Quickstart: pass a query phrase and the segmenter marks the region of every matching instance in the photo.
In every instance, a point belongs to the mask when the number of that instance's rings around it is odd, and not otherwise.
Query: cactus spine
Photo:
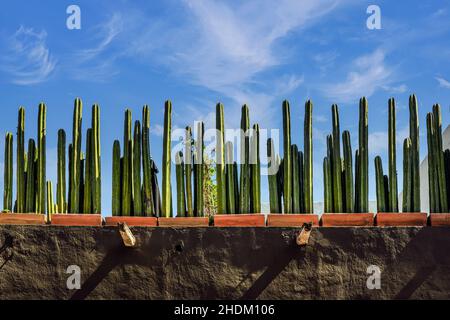
[[[39,104],[38,119],[38,152],[37,173],[37,177],[38,181],[37,186],[37,199],[36,212],[39,213],[45,214],[46,210],[46,107],[44,103]]]
[[[65,156],[66,148],[66,132],[62,129],[58,129],[58,150],[57,173],[57,202],[60,213],[66,213],[66,206],[67,208],[66,201],[66,154]],[[27,151],[30,152],[30,150]]]
[[[305,104],[304,132],[304,172],[303,176],[304,194],[304,213],[314,213],[313,200],[313,153],[312,130],[312,113],[313,105],[311,100],[308,100]]]
[[[176,162],[176,173],[177,195],[177,216],[182,217],[186,216],[186,207],[185,194],[184,171],[184,167],[183,154],[180,150],[176,155],[175,164]]]
[[[411,200],[412,195],[411,191],[412,185],[412,176],[411,163],[412,159],[411,152],[411,140],[409,137],[404,140],[403,147],[403,191],[402,212],[412,212],[412,198]]]
[[[226,180],[225,176],[224,143],[224,136],[225,132],[224,123],[224,115],[223,106],[220,102],[216,106],[216,168],[217,190],[217,209],[219,214],[223,214],[226,213]]]
[[[150,149],[150,113],[148,105],[144,105],[142,113],[142,154],[143,176],[143,211],[145,216],[152,216],[155,212],[153,197],[152,184],[151,160]],[[120,158],[120,151],[119,156]]]
[[[186,128],[185,145],[185,180],[186,202],[186,210],[187,216],[191,217],[194,216],[193,206],[192,185],[192,164],[193,160],[192,151],[192,132],[191,127],[187,126]]]
[[[162,215],[166,217],[172,217],[172,207],[171,203],[172,199],[171,194],[171,133],[171,118],[172,104],[170,100],[165,102],[164,123],[163,151],[162,166],[162,177],[163,181],[162,186]]]
[[[74,104],[73,124],[72,139],[72,151],[70,163],[71,163],[70,186],[70,206],[71,204],[70,211],[72,213],[79,213],[80,211],[79,205],[80,191],[81,167],[81,138],[82,116],[82,103],[81,99],[77,98]]]
[[[129,216],[132,212],[132,190],[133,186],[132,183],[132,140],[131,136],[132,124],[132,117],[131,110],[127,109],[125,112],[124,129],[124,136],[123,140],[124,152],[123,159],[122,186],[123,184],[122,193],[122,215]]]
[[[357,187],[359,188],[359,212],[368,212],[368,146],[368,104],[367,99],[364,97],[360,99],[359,106],[359,162],[358,166],[359,174],[359,183]]]
[[[420,150],[419,139],[419,130],[418,109],[418,105],[417,100],[415,95],[411,95],[409,99],[410,121],[410,128],[411,150],[411,177],[412,181],[411,194],[412,192],[411,199],[412,203],[411,212],[420,212],[420,161],[419,154]]]
[[[251,156],[252,154],[251,165],[251,192],[252,190],[251,202],[253,210],[252,209],[253,213],[261,213],[261,208],[260,175],[261,177],[260,170],[260,147],[259,143],[260,133],[259,125],[255,124],[253,127],[252,140],[252,149]]]
[[[284,151],[283,166],[283,187],[284,213],[292,213],[292,201],[291,197],[292,191],[292,171],[291,146],[291,135],[290,128],[291,130],[290,115],[290,108],[288,100],[284,100],[282,105],[283,121],[283,147]]]
[[[398,193],[397,180],[396,157],[396,118],[395,101],[392,97],[388,102],[388,115],[389,113],[388,128],[389,131],[388,136],[388,146],[389,168],[389,194],[388,192],[389,205],[386,209],[391,212],[398,212]]]
[[[113,166],[112,183],[112,216],[119,216],[121,213],[121,161],[120,142],[116,139],[113,144],[113,161],[112,168]]]
[[[141,128],[140,121],[136,120],[134,128],[133,153],[133,187],[133,211],[135,216],[142,216],[143,214],[142,206],[141,187],[141,170],[140,172],[141,166]]]
[[[233,159],[233,143],[229,141],[225,143],[225,155],[226,177],[226,186],[227,194],[226,199],[227,209],[227,213],[233,214],[236,213],[236,209],[235,186],[235,181]]]
[[[25,213],[25,156],[24,141],[25,119],[25,109],[20,106],[18,114],[17,140],[17,156],[16,163],[17,185],[17,212],[21,213]]]
[[[3,207],[4,211],[10,212],[13,210],[12,205],[13,176],[13,136],[11,132],[7,132],[5,138],[5,145],[4,168],[4,188]]]

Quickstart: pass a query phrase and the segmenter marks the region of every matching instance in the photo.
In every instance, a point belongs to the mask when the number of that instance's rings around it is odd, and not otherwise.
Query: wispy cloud
[[[378,155],[383,153],[387,151],[388,147],[388,133],[385,131],[377,131],[369,134],[369,139],[368,139],[370,154],[374,155]],[[396,137],[397,149],[401,147],[405,138],[409,136],[409,127],[407,126],[398,130],[397,129]]]
[[[20,85],[28,85],[40,83],[46,81],[54,71],[57,63],[56,59],[52,56],[46,42],[47,34],[45,30],[37,32],[32,28],[21,26],[6,42],[6,50],[2,54],[0,69],[8,74],[11,78],[11,82]]]
[[[447,80],[441,77],[437,77],[439,76],[435,77],[435,78],[438,82],[441,87],[448,89],[450,89],[450,82]]]

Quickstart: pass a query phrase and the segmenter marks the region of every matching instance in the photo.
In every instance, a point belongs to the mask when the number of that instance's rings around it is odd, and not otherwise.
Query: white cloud
[[[55,69],[57,61],[51,54],[46,42],[47,34],[45,30],[37,32],[32,28],[21,27],[7,40],[6,49],[1,60],[1,64],[0,69],[8,73],[11,78],[12,83],[20,85],[27,85],[40,83],[46,81]]]
[[[361,56],[354,60],[352,64],[352,70],[349,72],[345,81],[339,83],[326,85],[323,89],[324,94],[331,100],[334,102],[352,102],[363,96],[370,97],[377,89],[382,88],[389,84],[391,81],[392,71],[385,63],[385,54],[383,50],[379,49],[370,54]]]
[[[381,86],[382,89],[390,93],[396,94],[400,94],[405,92],[409,89],[408,88],[405,84],[400,84],[402,85],[394,86],[389,86],[385,85]]]
[[[162,125],[158,124],[155,124],[150,126],[150,133],[160,137],[162,137],[164,132],[164,127]]]
[[[369,134],[368,142],[370,147],[369,150],[370,154],[374,155],[378,155],[384,152],[387,152],[388,148],[388,131],[376,131],[378,132],[373,132]],[[396,131],[396,138],[397,150],[401,150],[398,148],[402,148],[404,139],[409,136],[409,127],[407,126]]]
[[[435,77],[435,78],[439,83],[440,86],[447,89],[450,89],[450,82],[447,80],[441,77]]]

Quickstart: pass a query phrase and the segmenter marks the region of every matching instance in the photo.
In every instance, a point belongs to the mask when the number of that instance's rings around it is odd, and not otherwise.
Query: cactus
[[[151,167],[152,185],[152,190],[154,209],[154,214],[158,217],[162,216],[161,215],[161,194],[160,194],[158,181],[157,174],[159,171],[154,161],[151,158],[150,163]]]
[[[162,174],[163,183],[162,188],[162,215],[166,217],[172,217],[171,202],[171,142],[171,120],[172,104],[170,100],[165,102],[164,123],[163,151],[162,165],[163,169]]]
[[[184,169],[185,177],[185,181],[186,203],[186,214],[190,217],[194,216],[193,206],[192,185],[192,164],[193,160],[192,151],[192,132],[191,127],[188,126],[184,129],[186,130],[185,141],[185,171]]]
[[[419,136],[418,104],[415,95],[411,95],[409,99],[410,121],[410,128],[411,150],[411,177],[412,181],[411,196],[412,205],[411,210],[413,212],[419,212],[421,208],[420,207],[420,158],[419,151],[420,153]]]
[[[361,212],[360,209],[360,191],[358,186],[360,185],[360,181],[359,166],[360,163],[359,150],[356,150],[355,153],[355,186],[356,186],[354,190],[355,190],[354,197],[355,197],[354,204],[354,212]]]
[[[439,201],[439,212],[445,213],[448,212],[448,208],[447,189],[445,178],[445,168],[443,148],[442,135],[442,129],[441,110],[439,104],[435,104],[433,107],[434,129],[435,134],[434,145],[434,162],[436,173]]]
[[[46,107],[44,103],[39,104],[38,121],[38,151],[37,174],[37,199],[36,212],[39,213],[45,214],[46,210]]]
[[[93,145],[94,141],[93,132],[92,128],[88,128],[86,136],[86,157],[84,167],[85,167],[84,171],[82,169],[81,172],[84,172],[84,186],[81,182],[80,185],[83,186],[83,196],[82,203],[83,213],[93,213],[93,201],[94,185],[93,180],[94,182],[93,172],[94,166],[92,165],[94,148]]]
[[[292,192],[292,174],[291,135],[290,108],[288,100],[284,100],[282,105],[283,121],[283,147],[284,151],[283,166],[283,174],[284,178],[283,183],[284,213],[292,213],[292,200],[291,196]]]
[[[343,144],[344,166],[344,176],[345,194],[344,203],[346,212],[350,213],[354,212],[354,197],[353,193],[354,193],[352,161],[352,151],[351,146],[350,131],[344,130],[342,136]]]
[[[332,107],[332,114],[333,128],[332,139],[333,143],[332,156],[332,169],[333,201],[333,208],[335,212],[339,213],[343,212],[342,194],[341,175],[342,167],[340,153],[340,138],[339,115],[338,107],[335,103]]]
[[[217,206],[218,214],[222,214],[226,213],[226,187],[225,169],[225,165],[224,138],[225,131],[224,122],[224,115],[223,106],[220,102],[216,106],[216,169],[217,191]]]
[[[357,186],[359,189],[359,212],[368,212],[368,146],[368,104],[367,99],[364,97],[360,99],[359,106],[359,169],[359,182]]]
[[[386,209],[391,212],[398,212],[398,191],[397,180],[396,157],[396,118],[395,101],[392,97],[388,102],[388,118],[389,116],[388,125],[388,146],[389,168],[389,191],[388,195],[389,201],[389,205]]]
[[[49,218],[47,219],[51,220],[51,214],[55,214],[54,210],[53,193],[53,189],[51,180],[46,182],[47,194],[47,199],[46,197],[47,205],[47,209]]]
[[[131,136],[132,124],[132,117],[131,110],[127,109],[125,112],[124,129],[123,145],[124,151],[123,158],[122,181],[122,215],[127,216],[132,215],[132,187],[133,189],[132,180],[132,140]]]
[[[375,164],[376,184],[377,207],[377,211],[380,212],[386,212],[386,197],[384,179],[382,164],[382,159],[378,156],[376,156],[374,160]]]
[[[235,161],[234,160],[233,165],[234,189],[235,207],[234,213],[238,213],[239,211],[239,201],[240,197],[239,190],[238,169],[237,162]]]
[[[13,181],[13,136],[11,132],[7,132],[5,138],[5,144],[4,167],[4,189],[3,206],[3,210],[9,212],[13,211],[12,203]]]
[[[299,167],[298,152],[298,148],[296,144],[292,144],[294,145],[291,145],[291,159],[292,167],[291,171],[292,175],[292,213],[300,213],[300,194]]]
[[[194,203],[194,211],[196,216],[204,216],[204,202],[203,191],[204,169],[204,161],[203,157],[204,141],[204,122],[197,122],[197,139],[195,143],[194,164],[194,192],[195,196]]]
[[[450,150],[448,149],[447,148],[444,152],[444,158],[445,176],[446,185],[447,195],[447,203],[450,203]]]
[[[81,165],[80,161],[81,149],[81,137],[82,115],[82,102],[80,98],[75,99],[73,117],[72,144],[72,149],[70,162],[71,168],[70,167],[71,172],[69,176],[70,192],[70,206],[69,213],[79,213],[80,211],[79,205],[80,189]]]
[[[303,182],[304,188],[304,210],[301,212],[310,213],[314,213],[313,198],[313,153],[312,130],[312,113],[313,105],[311,100],[308,100],[305,104],[304,131],[304,172],[303,176],[304,178]]]
[[[261,174],[260,171],[260,144],[259,146],[260,133],[259,124],[254,124],[253,129],[251,140],[252,141],[251,146],[251,158],[250,165],[251,171],[250,169],[251,175],[251,195],[252,213],[261,213],[261,193],[260,188],[261,190],[260,179]]]
[[[17,148],[16,169],[17,181],[16,185],[17,189],[16,191],[17,195],[17,212],[21,213],[25,212],[25,161],[24,136],[25,124],[25,109],[20,106],[18,114],[17,139]]]
[[[177,217],[182,217],[186,216],[186,207],[185,192],[184,171],[184,167],[183,154],[180,150],[176,155],[175,161],[176,165],[176,174],[177,196]]]
[[[412,212],[412,195],[411,191],[412,185],[412,177],[411,164],[412,160],[411,151],[411,140],[409,137],[404,140],[403,147],[403,189],[402,212]]]
[[[26,190],[26,212],[29,213],[35,212],[36,194],[35,190],[36,184],[35,185],[36,177],[36,147],[34,139],[29,139],[28,143],[27,164],[27,176],[26,181],[27,179]]]
[[[155,212],[153,197],[152,182],[151,160],[150,149],[150,113],[148,105],[144,105],[142,112],[142,155],[143,177],[143,195],[142,193],[143,201],[143,212],[145,216],[152,216]]]
[[[113,144],[113,162],[112,166],[113,170],[112,177],[112,216],[119,216],[121,213],[121,161],[120,142],[116,139]]]
[[[84,205],[85,193],[85,171],[86,161],[85,154],[82,152],[80,156],[80,189],[79,202],[80,200],[79,207],[81,211],[81,212],[85,213],[83,209]],[[88,198],[87,202],[88,202],[92,199],[91,194],[86,194],[86,198]]]
[[[66,154],[65,156],[66,148],[66,132],[62,129],[58,129],[58,149],[57,154],[58,152],[57,171],[57,202],[60,213],[66,213]],[[29,179],[26,181],[30,181]],[[30,152],[30,150],[27,151]]]
[[[101,214],[101,156],[100,133],[100,110],[98,105],[94,104],[92,107],[92,143],[91,158],[89,162],[91,177],[90,183],[92,184],[92,201],[93,213],[97,214]],[[85,213],[91,213],[90,211]]]
[[[227,192],[226,199],[227,213],[232,214],[236,213],[236,209],[235,186],[235,181],[233,159],[233,143],[229,141],[225,143],[225,155],[226,177],[226,188]]]
[[[133,153],[133,191],[134,189],[133,196],[133,211],[135,216],[143,216],[142,204],[141,189],[141,128],[140,121],[136,120],[134,128]]]
[[[249,213],[250,211],[250,170],[249,161],[250,163],[249,154],[249,143],[249,122],[250,124],[249,116],[249,111],[248,106],[244,104],[241,109],[241,119],[240,156],[241,160],[240,167],[240,188],[239,197],[240,195],[239,203],[240,207],[239,208],[239,213]]]
[[[331,163],[330,159],[328,156],[324,158],[323,165],[324,187],[324,213],[331,213],[333,210],[332,188],[331,164]]]
[[[306,213],[305,206],[305,180],[304,178],[305,170],[304,155],[302,151],[298,151],[298,157],[297,155],[298,160],[299,172],[299,192],[300,196],[299,203],[299,207],[300,213]]]

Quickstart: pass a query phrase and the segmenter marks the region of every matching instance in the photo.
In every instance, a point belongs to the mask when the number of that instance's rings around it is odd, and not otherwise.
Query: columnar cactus
[[[368,104],[367,99],[364,97],[360,99],[359,106],[359,150],[359,178],[360,180],[358,185],[359,191],[359,200],[360,202],[358,207],[360,212],[368,212],[368,146]]]
[[[249,151],[250,153],[249,129],[250,125],[249,114],[249,110],[247,105],[243,105],[241,111],[241,117],[240,158],[241,161],[240,166],[240,179],[239,206],[240,204],[239,211],[241,213],[250,213],[250,178],[250,158]]]
[[[411,164],[412,160],[411,149],[411,140],[409,137],[404,140],[403,147],[403,191],[402,212],[412,212],[412,175]]]
[[[225,132],[224,121],[224,115],[223,106],[220,102],[216,106],[216,169],[217,191],[217,206],[218,214],[222,214],[226,213],[226,188],[225,167],[224,136]]]
[[[331,163],[330,159],[328,156],[324,158],[323,165],[324,187],[324,213],[331,213],[333,210],[332,188],[331,164]]]
[[[165,102],[164,123],[163,150],[162,167],[163,167],[162,176],[163,181],[162,184],[162,215],[166,217],[172,217],[172,213],[171,178],[171,120],[172,104],[170,100]]]
[[[132,180],[132,133],[132,117],[131,110],[127,109],[125,112],[123,145],[124,151],[123,159],[122,186],[122,215],[128,216],[132,214],[132,191],[133,187]]]
[[[66,153],[65,155],[66,149],[66,132],[62,129],[58,129],[58,149],[57,154],[58,152],[57,171],[57,200],[58,208],[60,213],[66,213],[66,207],[67,209],[66,200]],[[27,152],[30,153],[30,148]],[[28,180],[28,185],[29,184],[30,180]],[[30,160],[29,158],[28,164]]]
[[[385,209],[391,212],[398,212],[398,193],[397,180],[396,157],[396,118],[395,101],[392,97],[388,102],[388,118],[389,116],[388,125],[388,146],[389,168],[389,191],[388,195],[389,201],[389,207]]]
[[[190,217],[194,216],[193,204],[192,185],[192,165],[193,161],[192,150],[192,131],[191,127],[187,126],[186,128],[185,145],[185,171],[184,169],[185,176],[185,180],[186,202],[186,214]]]
[[[290,108],[288,100],[284,100],[282,105],[283,123],[283,148],[284,152],[283,163],[283,195],[284,213],[292,213],[292,200],[291,196],[292,192],[292,170],[291,147],[291,135]]]
[[[25,213],[25,196],[26,198],[25,189],[25,155],[24,143],[25,117],[25,109],[20,106],[18,116],[17,139],[17,159],[16,157],[17,189],[16,191],[17,195],[17,212],[21,213]]]
[[[140,121],[136,120],[134,128],[133,153],[133,185],[133,211],[135,216],[143,216],[142,204],[141,189],[141,130]]]
[[[434,124],[436,136],[435,143],[435,150],[434,152],[436,161],[435,164],[437,168],[437,177],[439,190],[439,194],[440,212],[448,212],[447,187],[445,179],[445,167],[443,146],[442,139],[442,129],[441,110],[439,104],[435,104],[433,107]]]
[[[419,137],[419,129],[418,106],[416,96],[412,95],[409,99],[410,121],[410,128],[411,150],[411,172],[412,186],[411,190],[412,194],[411,199],[412,203],[411,212],[419,212],[421,208],[420,207],[420,158],[419,154],[420,150]]]
[[[93,158],[92,150],[94,150],[93,145],[93,132],[92,128],[88,128],[86,136],[86,154],[84,174],[84,185],[80,180],[80,185],[83,190],[83,196],[82,203],[83,213],[92,213],[93,207],[93,187],[94,187],[92,182],[94,181],[92,169],[95,167],[91,165]]]
[[[377,207],[377,211],[380,212],[386,212],[386,205],[385,201],[386,197],[386,193],[384,179],[382,164],[382,159],[378,156],[376,156],[374,160],[375,164],[376,185]]]
[[[150,149],[150,113],[148,105],[144,105],[142,112],[142,155],[143,177],[143,191],[142,195],[143,199],[143,212],[145,216],[152,216],[155,212],[153,197],[152,182],[151,160]],[[120,151],[119,156],[120,158]]]
[[[12,203],[13,181],[13,136],[11,132],[7,132],[5,138],[5,144],[4,167],[4,187],[3,206],[3,210],[9,212],[13,211]]]
[[[204,146],[204,122],[197,122],[197,139],[195,142],[194,165],[194,192],[195,196],[194,201],[194,211],[196,216],[204,216],[204,201],[203,192],[204,170],[204,160],[203,156]]]
[[[38,213],[45,214],[46,210],[46,107],[44,103],[39,104],[38,119],[38,151],[37,174],[37,199],[36,212]]]
[[[260,169],[260,144],[259,146],[260,133],[259,124],[254,124],[253,129],[251,140],[252,142],[251,147],[252,151],[251,154],[252,156],[250,168],[251,168],[251,194],[252,192],[251,198],[252,208],[253,213],[261,213],[261,185],[260,178],[261,174]]]
[[[348,213],[352,213],[354,210],[354,197],[353,193],[354,193],[353,175],[352,152],[351,146],[350,131],[344,130],[342,136],[343,144],[344,166],[344,184],[345,196],[344,201],[345,211]]]
[[[51,180],[46,182],[47,196],[46,200],[47,202],[47,209],[49,216],[49,220],[51,220],[51,214],[53,214],[55,213],[54,209],[53,194],[53,189]]]
[[[77,98],[74,104],[73,122],[72,141],[72,153],[70,162],[72,167],[71,168],[71,175],[69,176],[70,184],[70,213],[79,213],[80,211],[79,203],[80,191],[81,165],[81,145],[82,111],[82,103],[81,99]]]
[[[37,156],[35,140],[29,139],[28,143],[27,164],[27,176],[26,181],[27,179],[26,190],[26,212],[31,213],[35,212],[36,198],[36,183]]]
[[[185,192],[184,169],[183,153],[180,150],[176,155],[175,164],[176,162],[176,174],[177,196],[177,217],[182,217],[186,216],[186,207]]]
[[[225,164],[226,168],[225,172],[226,180],[226,187],[227,193],[226,197],[227,213],[232,214],[236,213],[236,209],[235,186],[235,181],[233,159],[234,159],[233,152],[233,146],[232,142],[228,141],[225,144]]]
[[[295,213],[300,213],[300,179],[299,181],[300,176],[299,169],[298,148],[296,144],[292,144],[291,147],[291,159],[292,167],[291,171],[292,175],[292,212]]]
[[[115,140],[113,144],[113,162],[112,166],[113,170],[112,175],[112,215],[117,216],[121,215],[121,187],[122,183],[121,178],[122,180],[121,173],[121,157],[120,144],[119,140]]]
[[[100,133],[100,107],[95,103],[92,107],[92,146],[90,163],[89,164],[91,173],[92,181],[88,182],[92,184],[92,199],[93,213],[97,214],[101,214],[101,156]],[[87,213],[92,213],[90,212],[84,212]]]
[[[304,131],[304,166],[303,175],[304,179],[302,179],[304,187],[304,209],[302,212],[310,213],[314,213],[313,198],[313,153],[312,130],[312,113],[313,105],[311,100],[308,100],[305,104]]]
[[[343,212],[342,195],[342,188],[341,175],[342,167],[340,153],[340,138],[339,115],[338,106],[334,104],[332,107],[332,114],[333,130],[332,139],[333,143],[332,162],[332,168],[333,200],[333,207],[335,212],[339,213]]]

